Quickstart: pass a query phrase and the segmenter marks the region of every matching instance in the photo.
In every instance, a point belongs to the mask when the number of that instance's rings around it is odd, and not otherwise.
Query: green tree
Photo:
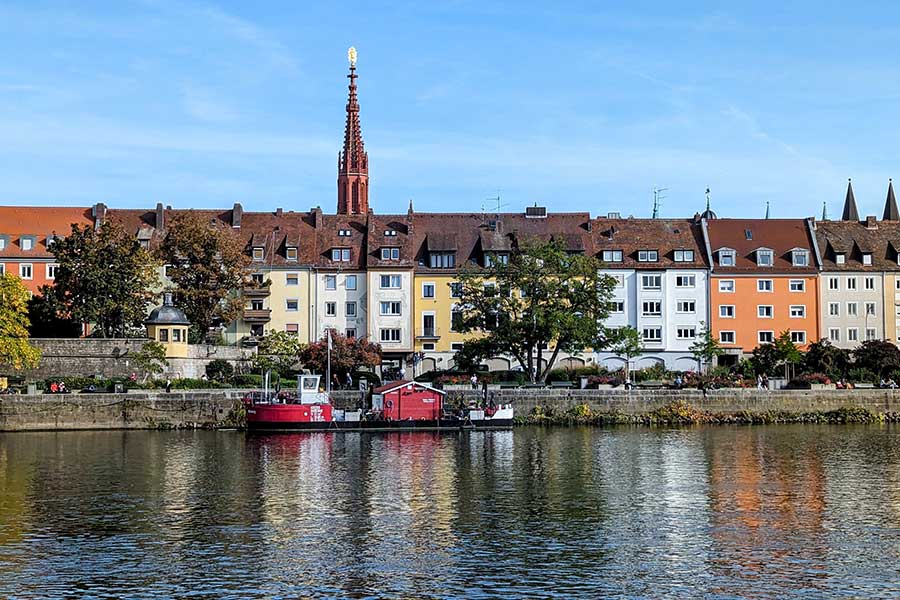
[[[603,264],[591,256],[569,253],[557,242],[530,242],[526,240],[505,262],[497,260],[488,268],[465,267],[459,274],[458,285],[460,313],[454,328],[459,332],[482,335],[476,346],[483,358],[499,355],[513,356],[533,382],[543,381],[554,365],[560,352],[574,353],[600,344],[603,337],[602,323],[608,315],[615,279],[599,274]]]
[[[166,358],[166,349],[161,343],[154,341],[150,341],[145,343],[139,351],[131,355],[132,360],[139,369],[144,372],[144,381],[151,375],[157,375],[162,373],[169,364]]]
[[[625,359],[625,373],[626,381],[630,381],[630,364],[632,359],[643,353],[642,336],[634,327],[628,326],[607,330],[607,341],[610,351],[619,357]]]
[[[703,367],[712,363],[716,358],[724,353],[719,343],[705,323],[701,322],[701,330],[695,340],[689,348],[690,351],[698,363],[699,371],[704,371]]]
[[[852,351],[855,361],[855,367],[867,369],[883,378],[888,377],[895,371],[900,369],[900,349],[891,342],[883,340],[870,340],[864,342]]]
[[[240,316],[243,306],[243,300],[236,290],[240,290],[246,281],[246,269],[250,259],[244,254],[244,244],[239,235],[230,227],[217,221],[211,221],[197,213],[187,212],[173,218],[159,252],[161,259],[169,266],[169,276],[175,287],[176,304],[182,309],[193,326],[189,333],[192,343],[206,340],[210,327],[220,323],[229,323]]]
[[[802,361],[803,354],[792,340],[790,330],[783,330],[775,340],[774,345],[778,359],[784,365],[784,378],[789,380],[792,376],[793,367]]]
[[[381,346],[362,338],[349,338],[332,331],[331,371],[341,383],[345,382],[347,374],[362,369],[369,369],[373,368],[381,363]],[[304,367],[315,373],[325,375],[327,364],[328,345],[327,336],[318,341],[305,346],[300,353],[300,361]]]
[[[260,371],[272,371],[281,374],[287,374],[293,371],[295,366],[299,359],[300,353],[303,346],[298,337],[283,331],[270,331],[261,338],[257,349],[257,353],[253,359],[254,369]]]
[[[117,225],[106,221],[99,229],[73,225],[70,236],[57,240],[50,248],[58,265],[54,285],[42,287],[41,292],[56,309],[59,317],[93,325],[96,335],[103,337],[124,337],[130,329],[140,327],[155,296],[153,289],[158,286],[157,264],[136,238]]]
[[[222,359],[215,359],[206,365],[205,370],[207,376],[210,381],[225,382],[231,379],[234,374],[234,367],[228,360]]]
[[[781,362],[778,351],[773,344],[762,344],[753,349],[750,361],[754,371],[758,375],[774,375],[778,366]]]
[[[28,302],[29,336],[33,338],[78,338],[84,333],[81,323],[65,317],[53,295],[34,295]]]
[[[28,336],[28,330],[29,322],[27,314],[28,291],[19,278],[11,274],[2,274],[0,278],[0,365],[6,365],[17,371],[25,369],[35,368],[39,365],[41,356],[40,350],[29,343]]]
[[[803,366],[804,371],[808,373],[822,373],[835,380],[845,377],[850,363],[850,351],[836,347],[828,339],[822,339],[809,345],[804,357]]]

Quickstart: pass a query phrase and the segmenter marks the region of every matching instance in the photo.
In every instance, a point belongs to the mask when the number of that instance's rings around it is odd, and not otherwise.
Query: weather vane
[[[351,46],[348,50],[348,59],[351,67],[355,67],[357,60],[357,50]]]

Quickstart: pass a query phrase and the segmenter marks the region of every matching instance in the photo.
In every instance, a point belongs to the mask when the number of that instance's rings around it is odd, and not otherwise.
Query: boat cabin
[[[382,413],[385,419],[394,420],[436,420],[441,417],[443,396],[445,392],[419,382],[400,380],[384,385],[373,390],[372,407],[374,411]]]

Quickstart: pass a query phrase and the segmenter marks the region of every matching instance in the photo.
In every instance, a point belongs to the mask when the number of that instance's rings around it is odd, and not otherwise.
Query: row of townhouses
[[[327,214],[319,208],[303,211],[249,212],[238,203],[229,208],[193,211],[240,234],[251,264],[242,317],[226,327],[225,338],[233,344],[255,339],[269,331],[285,331],[311,342],[321,338],[328,329],[381,343],[386,367],[422,372],[450,368],[465,337],[455,330],[455,283],[458,269],[467,263],[485,267],[507,260],[523,238],[540,238],[562,242],[569,252],[597,256],[616,283],[608,326],[633,326],[642,334],[645,353],[635,361],[637,368],[662,363],[677,370],[697,368],[689,347],[707,325],[727,352],[719,361],[729,364],[788,329],[799,347],[823,338],[849,349],[868,339],[900,340],[900,215],[890,183],[882,219],[859,216],[851,184],[848,188],[841,220],[720,218],[710,209],[683,219],[623,218],[616,213],[593,217],[589,212],[555,213],[537,205],[521,213],[420,213],[410,204],[405,214],[376,214],[369,206],[368,158],[361,133],[355,65],[351,65],[343,148],[338,157],[337,214]],[[97,226],[106,220],[122,225],[150,250],[159,244],[179,210],[160,204],[146,210],[112,208],[100,203],[87,207],[0,207],[0,272],[17,273],[33,293],[53,281],[56,269],[50,247],[75,224]],[[563,357],[562,366],[593,364],[619,368],[623,360],[606,351],[589,352]],[[506,357],[495,357],[485,365],[492,370],[514,367]]]

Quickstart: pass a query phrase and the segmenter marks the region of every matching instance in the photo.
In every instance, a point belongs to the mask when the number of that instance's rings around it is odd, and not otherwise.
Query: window
[[[719,308],[720,318],[735,318],[735,305],[720,305]]]
[[[463,349],[463,343],[459,342],[453,342],[455,343],[451,343],[451,350],[454,351],[459,351]]]
[[[679,327],[676,331],[676,335],[677,339],[696,339],[696,327]]]
[[[462,284],[457,282],[453,282],[455,283],[450,283],[451,297],[453,298],[457,298],[461,297],[462,293]]]
[[[638,253],[638,258],[639,262],[658,262],[658,250],[640,250]]]
[[[615,287],[620,288],[625,287],[625,279],[624,275],[619,274],[607,275],[615,280]],[[897,280],[900,282],[900,279]]]
[[[875,282],[875,278],[873,277],[865,277],[864,282],[864,288],[867,290],[874,290],[876,289]]]
[[[855,342],[859,340],[858,332],[858,328],[847,328],[847,342]]]
[[[436,348],[434,343],[423,343],[422,346],[423,350],[428,351],[432,351]]]
[[[435,298],[435,283],[423,283],[422,288],[422,294],[423,298]]]
[[[874,302],[866,302],[865,305],[865,314],[868,315],[875,315],[876,313],[876,303]]]
[[[286,250],[286,259],[290,261],[296,261],[298,258],[298,249],[295,247],[287,247]]]
[[[719,339],[720,343],[725,344],[735,344],[735,331],[720,331]]]
[[[758,341],[760,344],[769,343],[774,343],[774,331],[758,331]]]
[[[726,293],[733,293],[735,290],[735,280],[719,280],[719,292]]]
[[[644,342],[657,343],[661,342],[662,336],[662,327],[645,327],[642,331],[642,337]]]
[[[847,316],[858,316],[858,304],[855,302],[847,302]]]
[[[398,301],[381,301],[380,304],[380,314],[387,316],[397,316],[401,315],[401,303]]]
[[[286,286],[295,286],[299,285],[299,274],[295,273],[286,273],[285,278],[285,282]]]
[[[625,309],[625,302],[621,300],[615,300],[610,303],[610,313],[624,313]]]
[[[792,262],[793,266],[801,267],[805,267],[809,265],[809,258],[808,251],[804,250],[794,250],[792,253]]]
[[[337,315],[336,306],[336,302],[331,301],[325,303],[325,316],[329,317],[333,317]]]
[[[299,324],[293,323],[289,323],[285,325],[285,332],[289,335],[296,338],[299,334]]]
[[[875,340],[876,338],[877,333],[875,328],[866,328],[866,340],[868,341]]]
[[[340,229],[338,233],[339,237],[350,237],[352,233],[352,231],[348,229]]]
[[[265,277],[263,273],[252,273],[251,278],[252,282],[257,285],[263,285],[265,281]]]
[[[757,288],[758,292],[773,292],[773,280],[765,279],[758,279],[757,282]]]
[[[719,251],[719,260],[720,266],[735,266],[736,254],[735,250],[726,249]]]
[[[57,272],[60,266],[56,264],[46,264],[46,279],[51,280],[55,279]]]
[[[345,288],[348,290],[357,290],[357,275],[345,275]]]
[[[346,302],[345,309],[346,317],[357,317],[357,302]]]
[[[169,340],[169,333],[168,329],[163,328],[158,330],[158,335],[160,343],[161,342],[168,342]]]
[[[835,317],[840,316],[840,309],[839,311],[840,304],[837,302],[829,302],[829,316],[833,316]]]
[[[331,254],[331,260],[337,262],[350,262],[350,249],[346,248],[333,248]]]
[[[181,329],[176,327],[172,329],[172,341],[175,342],[181,342]]]
[[[384,236],[389,237],[396,237],[397,235],[397,231],[392,229],[388,229],[384,231]]]
[[[398,328],[392,328],[388,329],[380,329],[380,342],[385,343],[400,342],[401,338],[401,330]]]
[[[790,280],[789,285],[789,290],[792,292],[805,292],[805,280]]]
[[[21,279],[26,280],[31,280],[33,277],[33,269],[32,264],[23,263],[19,265],[19,275]]]
[[[791,341],[796,344],[806,344],[806,331],[791,331]]]
[[[5,264],[1,263],[0,264],[0,275],[4,275],[6,272]]]
[[[139,244],[142,249],[148,250],[149,248],[149,240],[141,239],[140,241],[139,239]]]
[[[0,236],[0,251],[1,251],[5,250],[7,246],[8,238],[5,236]]]
[[[757,266],[767,267],[772,266],[773,262],[773,252],[770,250],[757,250]]]
[[[832,342],[840,342],[840,329],[836,328],[829,328],[829,340]]]
[[[693,250],[674,250],[674,262],[692,262],[694,259],[694,254]]]
[[[605,262],[623,262],[623,250],[604,250],[602,253],[602,260]]]
[[[676,278],[676,287],[683,288],[694,288],[696,284],[696,275],[677,275]]]
[[[251,300],[250,305],[250,310],[259,311],[264,310],[264,304],[263,300],[259,299],[254,299],[256,300]]]
[[[396,247],[386,247],[381,249],[381,260],[399,260],[400,256],[400,249]]]
[[[806,309],[805,305],[790,305],[790,318],[805,318],[806,314]]]
[[[644,301],[642,304],[642,312],[643,316],[661,316],[661,301]]]
[[[652,275],[642,275],[642,289],[661,289],[661,275],[657,274]]]
[[[286,311],[291,312],[295,312],[299,310],[299,299],[285,299],[285,305]]]
[[[496,264],[508,264],[509,255],[505,253],[485,253],[484,257],[485,267],[492,267]]]
[[[455,267],[455,253],[451,252],[432,252],[429,256],[429,266],[432,268],[451,268]]]
[[[696,313],[696,300],[678,300],[676,304],[676,311],[680,313]]]
[[[846,261],[846,257],[844,253],[836,253],[835,256],[835,263],[839,265],[843,265]]]
[[[773,306],[769,305],[758,305],[758,318],[773,318],[773,312],[774,314]]]
[[[33,249],[34,241],[33,237],[20,237],[20,246],[22,251],[30,251]]]
[[[401,286],[401,275],[381,275],[380,280],[380,287],[383,289],[399,289]]]
[[[451,331],[459,331],[462,327],[463,311],[454,308],[451,312]]]
[[[828,281],[829,289],[830,290],[838,290],[839,288],[839,281],[837,277],[830,277]]]
[[[350,338],[356,338],[356,328],[347,328],[345,331],[345,337]]]
[[[336,275],[325,275],[325,290],[336,290],[336,279],[337,281]]]
[[[252,259],[255,261],[260,261],[264,260],[264,248],[260,247],[254,247],[252,250]]]
[[[857,290],[857,278],[855,277],[848,277],[846,282],[846,286],[847,290]]]
[[[863,264],[867,266],[872,264],[872,254],[870,253],[863,253],[862,257],[863,261],[862,259]]]

